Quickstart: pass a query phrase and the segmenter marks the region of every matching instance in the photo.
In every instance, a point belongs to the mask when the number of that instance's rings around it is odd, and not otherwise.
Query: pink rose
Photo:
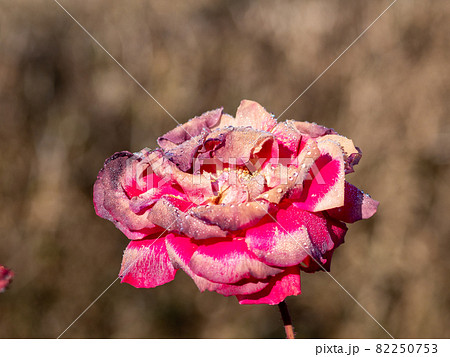
[[[259,103],[243,100],[237,110],[235,118],[222,112],[222,108],[207,112],[172,130],[158,139],[159,148],[152,151],[143,149],[140,153],[120,152],[107,159],[94,185],[94,202],[97,215],[113,222],[131,241],[125,250],[120,273],[121,280],[136,287],[152,288],[174,280],[177,270],[182,269],[193,279],[201,291],[208,290],[227,296],[235,295],[241,304],[278,304],[287,296],[300,294],[300,270],[311,272],[329,268],[333,252],[343,241],[347,228],[345,224],[372,217],[379,203],[345,180],[345,174],[351,173],[362,155],[351,140],[339,135],[332,129],[306,122],[288,121],[279,123]]]
[[[14,274],[12,271],[1,265],[0,266],[0,293],[4,292],[11,282],[13,278]]]

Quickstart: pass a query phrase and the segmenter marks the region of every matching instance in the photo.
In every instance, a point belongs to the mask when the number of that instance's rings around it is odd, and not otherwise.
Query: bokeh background
[[[54,1],[0,1],[0,263],[13,269],[17,275],[10,289],[0,295],[0,338],[56,338],[117,276],[127,239],[110,223],[95,216],[92,201],[92,186],[105,158],[117,151],[154,147],[156,138],[177,125]],[[324,124],[353,139],[365,153],[356,172],[347,178],[382,203],[374,218],[351,226],[344,245],[335,252],[331,273],[393,336],[400,338],[450,338],[450,218],[450,107],[449,103],[450,9],[449,1],[399,0],[338,62],[283,115],[283,119],[309,120]],[[180,122],[222,105],[232,115],[243,98],[256,100],[276,115],[280,114],[391,2],[328,0],[290,1],[94,1],[84,2],[61,0],[63,6]],[[235,299],[208,292],[200,294],[191,280],[180,271],[173,282],[155,289],[139,289],[117,282],[63,335],[68,338],[282,338],[284,333],[276,306],[240,306]],[[298,338],[386,338],[385,332],[326,274],[302,275],[302,295],[288,299]]]

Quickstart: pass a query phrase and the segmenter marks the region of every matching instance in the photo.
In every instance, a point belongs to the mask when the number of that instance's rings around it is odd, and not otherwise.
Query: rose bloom
[[[0,293],[4,292],[11,282],[14,275],[14,273],[9,269],[1,265],[0,264]]]
[[[124,253],[120,275],[122,281],[137,287],[152,288],[172,281],[179,268],[189,275],[201,291],[215,291],[225,296],[235,296],[241,304],[278,304],[288,296],[300,294],[300,271],[311,272],[329,269],[333,252],[343,242],[347,228],[345,224],[372,217],[379,203],[345,180],[345,175],[352,172],[362,153],[351,140],[337,134],[334,130],[312,123],[288,120],[280,123],[260,105],[254,101],[242,100],[235,117],[223,113],[222,108],[207,112],[172,130],[158,139],[159,148],[152,151],[145,149],[138,153],[119,152],[107,159],[94,185],[94,201],[96,213],[101,217],[109,220],[131,240]]]

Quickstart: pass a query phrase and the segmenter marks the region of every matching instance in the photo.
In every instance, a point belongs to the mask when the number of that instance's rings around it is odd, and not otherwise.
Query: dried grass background
[[[95,216],[92,203],[92,186],[105,158],[120,150],[136,151],[157,145],[154,140],[177,124],[107,56],[53,1],[0,1],[0,235],[0,262],[15,270],[16,277],[10,289],[0,296],[0,337],[19,338],[56,337],[116,278],[127,239],[110,223]],[[365,155],[349,180],[381,202],[379,211],[373,219],[351,225],[344,244],[336,252],[330,273],[397,338],[450,338],[450,263],[447,255],[450,250],[450,107],[449,103],[450,9],[449,1],[399,0],[311,89],[283,115],[283,119],[309,120],[324,124],[353,139]],[[353,1],[321,0],[299,1],[98,1],[80,2],[61,0],[61,4],[180,122],[222,105],[232,115],[242,98],[257,100],[277,116],[391,3],[387,1]],[[192,281],[179,271],[174,282],[155,289],[138,289],[116,282],[63,337],[74,338],[283,338],[283,331],[276,306],[240,306],[234,298],[226,298],[214,293],[199,293]],[[298,338],[382,338],[389,337],[326,274],[302,275],[302,295],[288,299]]]

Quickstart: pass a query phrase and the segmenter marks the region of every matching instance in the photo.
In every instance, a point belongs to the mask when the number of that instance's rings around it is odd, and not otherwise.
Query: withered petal
[[[269,131],[276,125],[276,121],[273,115],[267,112],[259,103],[249,100],[242,100],[236,112],[235,126],[249,126],[256,130]]]
[[[337,133],[334,129],[325,127],[317,124],[315,123],[311,123],[306,121],[300,122],[298,121],[294,121],[292,122],[298,131],[302,134],[308,135],[308,136],[312,138],[316,138],[321,136],[328,135],[337,134]]]
[[[190,214],[190,212],[184,212],[179,208],[175,206],[173,202],[169,201],[168,198],[162,198],[154,205],[149,214],[149,218],[153,223],[166,229],[169,231],[177,232],[196,239],[205,239],[215,237],[227,237],[227,232],[223,230],[216,225],[208,223]]]
[[[147,217],[147,214],[136,214],[130,208],[130,199],[123,188],[122,183],[125,179],[124,177],[127,173],[127,166],[134,154],[124,151],[115,154],[105,161],[104,167],[99,173],[94,188],[94,204],[97,215],[112,222],[130,239],[141,239],[149,234],[162,230],[153,224]]]
[[[186,123],[175,128],[164,135],[158,138],[158,142],[159,146],[165,150],[169,150],[186,141],[201,134],[203,130],[211,131],[209,130],[217,124],[220,119],[222,114],[223,108],[220,108],[203,113],[201,116],[192,118]]]
[[[259,201],[248,202],[244,204],[218,205],[199,206],[192,209],[190,211],[192,215],[205,222],[212,225],[216,225],[225,231],[234,231],[247,228],[252,225],[266,215],[269,208],[269,203],[264,200]]]

